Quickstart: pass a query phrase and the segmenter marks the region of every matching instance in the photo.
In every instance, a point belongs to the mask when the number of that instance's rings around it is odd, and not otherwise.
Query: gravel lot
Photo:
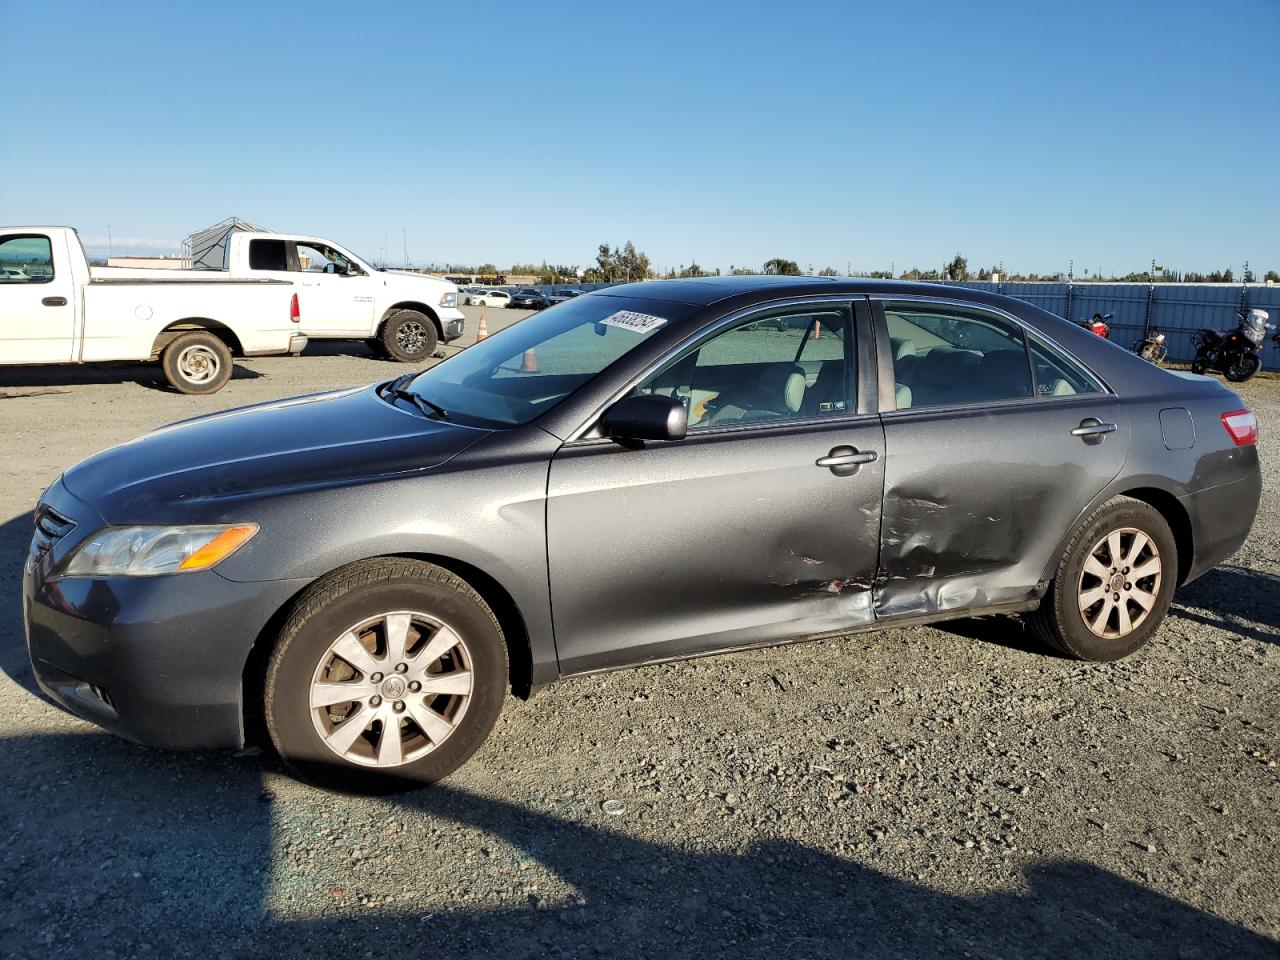
[[[1083,665],[1048,654],[1006,618],[894,631],[565,681],[525,703],[511,700],[487,746],[444,786],[387,800],[336,796],[290,781],[268,756],[184,755],[147,750],[99,733],[37,697],[22,642],[17,591],[35,497],[65,466],[170,420],[266,399],[385,378],[402,370],[353,345],[249,362],[221,393],[201,400],[165,391],[154,367],[0,370],[0,772],[0,812],[7,838],[0,853],[0,955],[116,957],[417,954],[439,956],[521,956],[796,957],[1278,957],[1280,950],[1277,733],[1280,729],[1280,379],[1258,379],[1240,390],[1261,420],[1265,477],[1263,511],[1242,554],[1176,595],[1172,616],[1152,648],[1118,665]],[[486,309],[491,331],[519,314]]]

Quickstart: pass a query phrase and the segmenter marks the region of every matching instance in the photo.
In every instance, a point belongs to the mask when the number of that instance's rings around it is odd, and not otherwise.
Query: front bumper
[[[71,496],[58,481],[41,501],[77,526],[42,555],[30,554],[24,567],[22,599],[26,641],[35,676],[42,690],[63,708],[118,735],[153,746],[180,749],[239,747],[244,743],[242,676],[249,652],[272,618],[304,587],[307,581],[232,582],[212,571],[168,576],[61,579],[50,575],[77,544],[103,526],[92,510]]]
[[[464,319],[460,318],[455,320],[446,320],[442,321],[442,341],[448,343],[461,337],[464,330]]]

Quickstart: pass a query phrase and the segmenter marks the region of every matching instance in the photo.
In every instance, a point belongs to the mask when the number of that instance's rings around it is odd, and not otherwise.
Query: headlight
[[[438,305],[442,307],[455,307],[457,302],[457,291],[443,294],[440,299]]]
[[[97,532],[74,551],[62,572],[66,577],[115,576],[146,576],[207,570],[236,551],[259,531],[258,524],[229,525],[108,527]]]

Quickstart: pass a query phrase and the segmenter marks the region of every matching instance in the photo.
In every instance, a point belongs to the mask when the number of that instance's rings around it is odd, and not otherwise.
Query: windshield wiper
[[[418,372],[414,371],[401,376],[387,385],[386,389],[388,393],[397,398],[407,400],[412,403],[427,417],[435,416],[445,420],[449,419],[449,413],[445,408],[410,390],[405,388],[404,384],[416,377]]]

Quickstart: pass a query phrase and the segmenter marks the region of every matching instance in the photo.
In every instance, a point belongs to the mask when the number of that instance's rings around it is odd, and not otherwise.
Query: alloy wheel
[[[396,340],[400,347],[408,353],[417,353],[425,347],[426,340],[425,331],[422,325],[416,321],[406,321],[400,325],[396,332]]]
[[[473,680],[471,656],[462,637],[441,620],[420,611],[393,611],[369,618],[352,626],[331,643],[312,676],[309,701],[314,728],[331,753],[351,763],[386,768],[412,763],[434,750],[454,732],[471,702]]]
[[[1153,539],[1137,528],[1128,527],[1110,531],[1096,543],[1085,560],[1078,586],[1078,608],[1087,627],[1097,636],[1109,639],[1125,637],[1140,627],[1156,604],[1161,585],[1162,565],[1159,551]]]

